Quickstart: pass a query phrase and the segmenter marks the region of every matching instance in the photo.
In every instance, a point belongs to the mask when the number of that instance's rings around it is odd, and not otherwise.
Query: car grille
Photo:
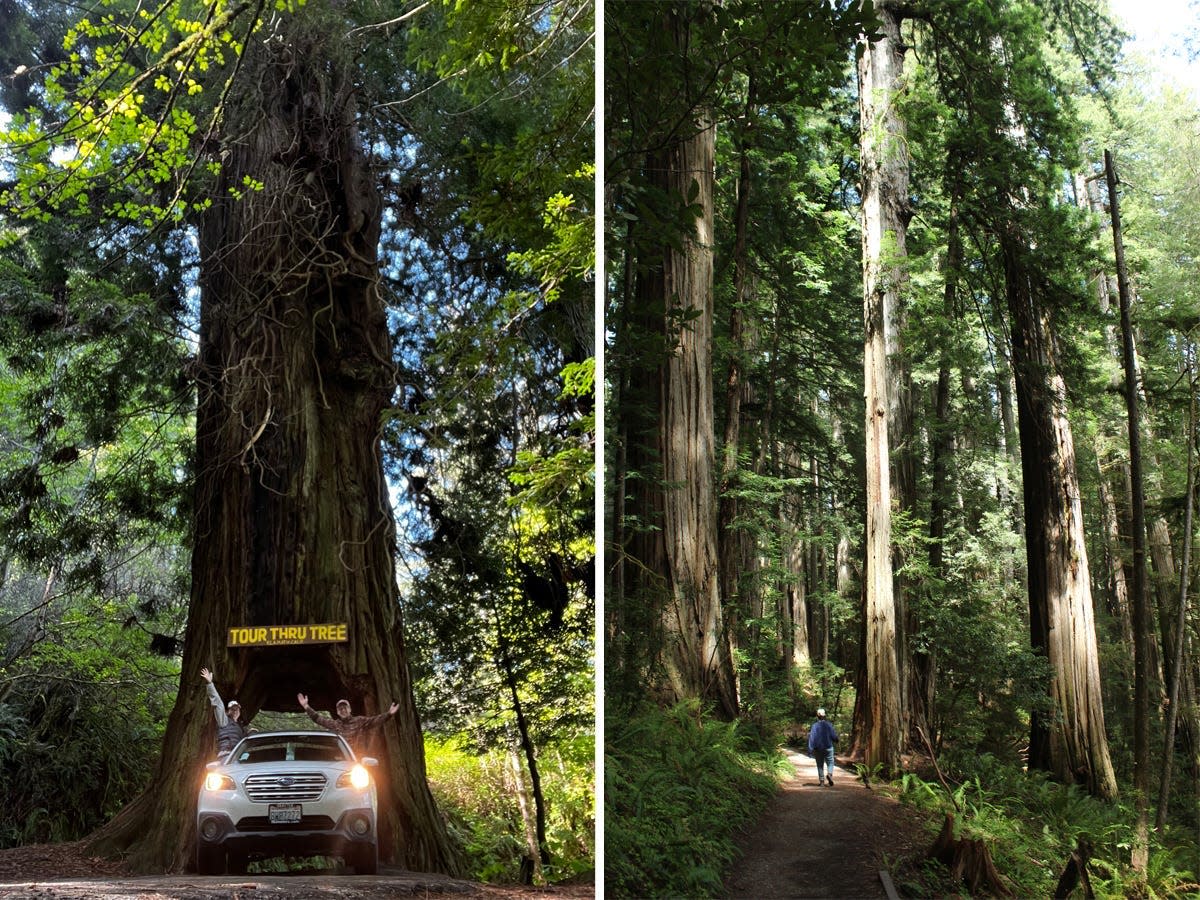
[[[253,802],[308,801],[319,799],[326,787],[326,779],[323,773],[284,774],[255,774],[247,777],[244,784],[247,795]]]
[[[268,816],[258,816],[244,817],[237,822],[236,829],[241,832],[267,831],[271,832],[292,831],[331,831],[334,827],[334,822],[330,817],[322,815],[303,816],[299,822],[293,823],[271,823]]]

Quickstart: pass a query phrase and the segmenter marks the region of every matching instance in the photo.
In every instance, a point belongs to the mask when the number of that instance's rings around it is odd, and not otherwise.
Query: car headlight
[[[205,790],[210,791],[235,790],[236,786],[234,781],[230,776],[217,772],[209,772],[206,776],[204,784]]]
[[[360,790],[366,788],[370,783],[370,776],[366,769],[361,765],[355,765],[352,769],[345,772],[338,778],[337,787],[353,787]]]

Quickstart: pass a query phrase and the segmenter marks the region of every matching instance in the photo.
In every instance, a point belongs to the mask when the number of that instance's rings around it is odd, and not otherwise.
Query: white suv
[[[244,873],[248,859],[283,855],[300,856],[321,854],[340,857],[359,874],[376,874],[378,864],[376,787],[369,768],[378,765],[374,758],[357,759],[344,739],[335,733],[298,731],[251,734],[241,740],[226,757],[209,763],[198,797],[196,867],[200,874]]]

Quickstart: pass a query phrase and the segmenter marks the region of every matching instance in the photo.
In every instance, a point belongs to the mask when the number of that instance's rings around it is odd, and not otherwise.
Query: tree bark
[[[701,210],[692,233],[684,239],[682,252],[665,247],[663,271],[668,317],[680,320],[670,335],[673,350],[665,366],[660,437],[665,484],[663,531],[666,541],[668,600],[664,621],[667,643],[663,659],[670,683],[678,697],[700,697],[713,700],[724,715],[735,716],[738,706],[734,685],[732,662],[719,591],[715,493],[713,479],[715,461],[712,368],[712,248],[715,124],[700,117],[695,130],[669,151],[665,172],[668,194],[683,199],[691,197]]]
[[[1135,825],[1132,867],[1144,876],[1148,861],[1149,719],[1148,659],[1149,619],[1147,613],[1146,555],[1146,524],[1138,400],[1139,384],[1131,319],[1130,296],[1122,236],[1116,173],[1110,152],[1105,150],[1104,154],[1118,283],[1128,426],[1128,441],[1132,489],[1132,625],[1134,640],[1134,787]]]
[[[1031,641],[1034,652],[1047,657],[1050,667],[1050,714],[1037,711],[1032,715],[1029,766],[1050,771],[1063,782],[1084,784],[1091,793],[1108,799],[1116,795],[1116,784],[1105,735],[1098,656],[1082,514],[1071,430],[1066,414],[1065,384],[1058,372],[1056,341],[1046,314],[1037,303],[1024,254],[1027,245],[1016,224],[1010,220],[1000,232],[1016,385],[1024,502]]]
[[[905,235],[908,218],[908,159],[903,122],[895,111],[895,99],[902,77],[904,50],[899,31],[900,17],[894,2],[876,4],[881,27],[879,40],[866,41],[858,63],[861,127],[863,277],[865,338],[864,347],[866,464],[865,603],[866,702],[863,708],[868,729],[865,751],[868,767],[881,766],[886,775],[898,770],[903,737],[902,678],[899,658],[904,652],[893,582],[891,527],[892,495],[889,434],[895,414],[891,362],[896,349],[896,332],[904,280]]]
[[[378,292],[381,204],[355,124],[354,80],[339,63],[335,37],[310,8],[277,40],[261,40],[248,52],[246,90],[226,112],[228,143],[220,183],[200,226],[201,324],[191,603],[178,699],[170,716],[160,758],[146,792],[88,841],[90,853],[124,853],[135,871],[183,870],[192,858],[197,787],[213,745],[213,720],[201,689],[200,668],[217,671],[223,697],[238,697],[248,722],[259,709],[296,710],[295,693],[306,690],[320,708],[347,697],[357,713],[376,714],[395,700],[401,708],[377,743],[381,857],[411,869],[457,873],[462,869],[426,783],[423,746],[405,655],[403,630],[394,571],[394,524],[380,453],[381,412],[390,404],[395,384],[386,314]],[[225,642],[231,626],[301,624],[347,622],[347,643],[230,649]],[[262,190],[246,190],[244,178],[262,183]]]
[[[735,492],[740,454],[743,400],[748,389],[743,372],[743,360],[747,352],[744,308],[748,299],[750,278],[747,254],[747,238],[751,176],[747,125],[739,133],[739,171],[734,221],[734,301],[730,314],[730,361],[725,386],[725,417],[721,469],[721,491],[719,501],[718,535],[720,558],[720,596],[727,612],[727,624],[734,646],[744,639],[749,645],[753,667],[761,616],[756,614],[754,607],[761,604],[761,595],[753,584],[751,562],[753,550],[746,531],[737,524],[740,504]],[[750,74],[743,119],[749,124],[755,105],[755,78]],[[746,618],[752,623],[748,633],[743,633]],[[741,624],[734,621],[737,613],[744,617]]]
[[[962,260],[962,247],[959,223],[959,205],[961,197],[961,181],[949,170],[950,202],[947,226],[947,250],[943,273],[945,280],[943,299],[943,314],[946,321],[935,398],[935,415],[931,440],[931,478],[929,524],[929,568],[939,580],[945,581],[945,557],[944,550],[947,512],[950,506],[949,461],[953,451],[953,425],[950,420],[951,363],[949,342],[958,304],[957,289]],[[936,650],[931,641],[929,649],[913,654],[910,678],[911,717],[914,727],[923,728],[927,735],[935,734],[932,726],[936,680]]]
[[[660,700],[699,699],[713,703],[719,715],[732,719],[738,713],[730,640],[720,597],[712,362],[713,284],[713,247],[715,124],[702,112],[696,110],[682,132],[646,157],[647,179],[671,207],[663,212],[668,222],[683,215],[689,223],[676,242],[663,242],[658,259],[640,261],[636,304],[647,313],[648,325],[665,339],[665,359],[647,377],[650,391],[643,396],[654,405],[640,418],[648,432],[630,438],[630,465],[644,477],[628,512],[659,528],[641,530],[632,546],[630,564],[638,567],[646,601],[653,604],[661,636],[657,652]],[[689,52],[690,25],[676,10],[665,14],[664,23],[681,57]],[[656,466],[661,478],[647,479]]]
[[[1166,825],[1175,746],[1176,725],[1179,719],[1182,674],[1184,667],[1184,638],[1186,630],[1195,491],[1195,469],[1194,465],[1197,417],[1196,383],[1193,365],[1194,350],[1189,343],[1187,354],[1190,397],[1188,423],[1187,456],[1187,478],[1185,499],[1184,538],[1179,585],[1179,601],[1174,643],[1165,649],[1165,656],[1171,660],[1170,669],[1172,673],[1168,687],[1167,705],[1163,757],[1154,829],[1161,833]]]

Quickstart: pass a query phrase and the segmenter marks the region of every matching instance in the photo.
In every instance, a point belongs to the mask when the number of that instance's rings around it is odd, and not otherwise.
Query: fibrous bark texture
[[[1034,651],[1047,657],[1050,667],[1050,714],[1033,713],[1029,766],[1048,770],[1065,783],[1079,783],[1100,797],[1116,796],[1116,784],[1105,733],[1093,605],[1072,433],[1066,413],[1066,387],[1058,370],[1056,341],[1045,310],[1038,304],[1025,254],[1028,246],[1012,223],[1001,236],[1011,330],[1013,369],[1016,378],[1028,569],[1031,641]]]
[[[904,51],[900,38],[898,14],[889,2],[876,7],[881,22],[880,39],[866,42],[859,60],[858,72],[861,114],[863,271],[865,341],[864,346],[867,519],[865,537],[866,702],[862,707],[867,716],[866,760],[869,766],[882,765],[887,773],[899,768],[903,721],[899,625],[893,589],[891,526],[892,489],[889,432],[893,432],[899,398],[894,395],[892,356],[898,347],[896,333],[904,279],[905,235],[908,216],[908,160],[903,123],[893,104],[902,75]]]
[[[666,640],[662,659],[671,685],[680,697],[698,696],[713,700],[730,716],[738,710],[729,643],[722,612],[719,583],[715,493],[713,479],[715,460],[712,357],[713,201],[715,125],[701,120],[692,134],[684,137],[666,155],[665,177],[668,195],[683,198],[693,196],[701,211],[681,249],[666,248],[663,263],[663,296],[667,302],[669,356],[664,367],[660,428],[661,456],[666,487],[663,508],[668,604],[663,618]]]
[[[279,34],[260,35],[246,58],[246,88],[225,118],[223,175],[200,228],[201,307],[192,596],[178,701],[170,717],[160,759],[147,792],[96,838],[96,849],[125,850],[138,870],[183,869],[190,861],[197,787],[213,746],[212,716],[201,689],[200,667],[213,668],[223,697],[237,696],[249,721],[259,709],[298,710],[296,692],[307,692],[316,708],[331,709],[338,698],[349,699],[356,713],[375,714],[397,701],[401,710],[378,732],[370,754],[379,757],[380,855],[412,869],[456,873],[460,867],[426,782],[422,740],[407,667],[394,566],[394,525],[380,454],[380,414],[390,404],[395,384],[385,309],[378,293],[381,205],[356,127],[352,81],[337,59],[336,30],[318,27],[307,14]],[[228,627],[289,624],[347,622],[347,643],[232,649],[225,646]]]

